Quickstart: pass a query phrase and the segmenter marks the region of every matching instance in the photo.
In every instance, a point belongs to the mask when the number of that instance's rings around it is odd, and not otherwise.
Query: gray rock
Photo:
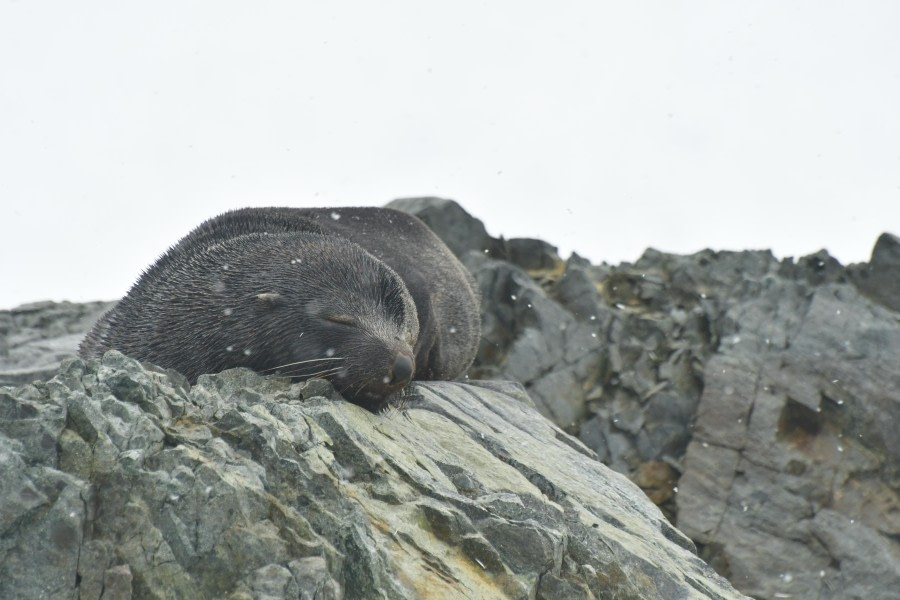
[[[79,552],[84,540],[84,525],[88,518],[85,500],[90,488],[88,483],[74,476],[54,469],[43,460],[32,462],[21,442],[0,433],[0,479],[3,483],[0,499],[0,598],[56,598],[71,597],[76,588]],[[16,401],[7,397],[7,402]]]
[[[683,473],[670,492],[653,484],[663,508],[701,546],[702,554],[742,591],[761,598],[900,598],[896,507],[900,501],[898,437],[890,434],[900,418],[898,317],[857,293],[851,283],[877,302],[890,308],[891,285],[880,285],[871,274],[866,285],[824,252],[796,260],[777,261],[769,252],[702,252],[682,258],[650,250],[634,265],[598,269],[570,259],[564,277],[549,282],[534,274],[517,272],[508,264],[482,260],[469,263],[483,289],[487,351],[479,357],[479,375],[519,379],[526,386],[543,414],[575,432],[613,468],[636,477],[652,464],[668,464]],[[603,346],[587,353],[596,359],[591,377],[563,378],[573,346],[552,324],[584,323],[587,316]],[[868,273],[892,274],[895,237],[881,236]],[[823,537],[820,522],[850,524]],[[533,313],[524,313],[512,302],[525,294]]]
[[[844,268],[824,251],[797,259],[775,260],[770,251],[717,252],[705,250],[686,257],[648,250],[634,264],[594,265],[574,254],[565,263],[541,240],[493,240],[484,225],[451,200],[412,198],[391,205],[418,214],[449,243],[475,275],[483,293],[484,338],[469,377],[482,379],[478,385],[534,407],[569,433],[576,435],[601,461],[633,479],[698,545],[701,555],[741,590],[760,598],[898,598],[900,442],[893,431],[898,418],[898,281],[900,281],[900,240],[885,233],[877,242],[870,263]],[[378,475],[378,453],[341,452],[352,441],[324,417],[315,428],[298,415],[292,387],[276,380],[209,378],[192,389],[174,372],[134,368],[126,358],[108,358],[103,373],[79,375],[64,370],[53,383],[25,387],[14,403],[0,393],[0,434],[17,440],[16,453],[26,466],[42,464],[59,454],[57,469],[82,481],[115,471],[121,445],[127,453],[162,447],[213,447],[224,439],[244,457],[261,451],[245,441],[266,431],[267,417],[250,422],[246,412],[224,406],[218,397],[236,397],[253,406],[262,403],[295,428],[291,442],[301,455],[321,445],[321,436],[329,436],[341,478],[365,477],[370,496],[393,507],[407,502],[408,489]],[[579,538],[570,534],[560,558],[555,512],[533,510],[519,493],[519,504],[488,484],[462,461],[444,462],[439,469],[460,496],[482,502],[448,503],[430,496],[416,500],[417,513],[434,536],[486,571],[508,596],[608,597],[595,579],[616,581],[620,597],[643,597],[611,558],[602,570],[578,559]],[[322,597],[341,597],[348,581],[397,596],[395,581],[383,575],[390,559],[362,529],[334,532],[335,524],[316,512],[303,514],[328,549],[279,563],[261,556],[234,587],[234,598],[314,587]],[[46,377],[65,354],[41,340],[72,338],[62,345],[73,350],[86,315],[98,308],[48,304],[0,313],[0,373],[16,384]],[[114,544],[84,542],[77,572],[85,598],[103,588],[107,570],[128,564],[137,598],[146,585],[131,565],[112,555]],[[195,527],[166,516],[165,533],[172,552],[192,557]],[[325,382],[309,382],[302,393],[304,408],[332,395]],[[15,515],[46,495],[46,481],[11,504]],[[531,520],[548,529],[512,530],[490,519]],[[65,400],[70,394],[90,396],[99,376],[108,394],[93,402]],[[552,563],[534,587],[521,571]],[[199,413],[190,426],[163,428],[155,424]],[[484,379],[518,379],[529,394]],[[548,498],[556,498],[543,473],[532,480]],[[553,438],[580,452],[585,449],[560,433]],[[510,545],[528,545],[529,553],[511,558]],[[282,456],[284,444],[270,439],[272,456]],[[335,560],[362,557],[336,572]],[[222,510],[237,510],[238,502],[223,502]],[[330,496],[335,506],[344,501],[340,492]],[[264,486],[275,476],[266,468]]]
[[[871,299],[894,311],[900,312],[900,238],[884,232],[878,239],[874,247],[869,263],[854,265],[848,267],[849,278],[854,282],[861,292]]]
[[[558,253],[557,248],[548,243],[541,240],[529,238],[512,238],[504,242],[506,260],[528,271],[550,271],[561,269],[563,265]]]
[[[598,288],[598,281],[595,276],[590,265],[583,262],[574,254],[565,265],[562,275],[558,281],[553,282],[550,292],[552,296],[576,318],[580,321],[596,321],[598,317],[598,311],[606,312]]]
[[[478,366],[471,372],[471,376],[516,380],[523,384],[542,414],[564,427],[571,427],[586,415],[586,397],[602,373],[605,357],[599,334],[601,324],[589,320],[581,322],[546,294],[542,288],[523,270],[508,263],[494,260],[482,260],[474,267],[473,274],[481,290],[483,306],[482,340],[476,361]]]
[[[737,598],[742,597],[695,555],[692,543],[672,527],[637,487],[601,464],[591,451],[540,416],[516,384],[488,382],[484,385],[438,382],[415,384],[397,406],[379,415],[343,401],[321,380],[297,384],[239,369],[201,378],[192,389],[179,376],[146,367],[112,350],[100,361],[69,360],[49,382],[3,389],[6,426],[0,436],[0,507],[0,596],[4,598],[269,598],[572,597],[595,598]],[[54,437],[58,455],[28,448],[35,431]]]
[[[101,315],[113,306],[116,302],[95,302],[82,304],[70,303],[39,302],[20,306],[11,310],[0,310],[0,385],[16,385],[52,377],[64,359],[75,356],[78,345],[86,332]]]
[[[419,197],[395,199],[385,207],[405,212],[416,216],[432,229],[457,256],[461,257],[469,251],[474,251],[490,256],[498,257],[503,254],[501,242],[489,236],[483,223],[469,214],[456,202],[452,200],[432,197]]]
[[[705,383],[692,442],[687,449],[678,497],[678,526],[707,549],[706,556],[741,589],[755,597],[900,598],[900,562],[897,558],[900,523],[896,514],[900,445],[894,428],[900,420],[900,323],[888,311],[861,298],[854,288],[846,284],[826,283],[807,296],[806,290],[783,282],[773,293],[734,305],[728,312],[737,328],[706,366]]]
[[[392,200],[386,207],[412,214],[428,225],[447,245],[459,258],[471,251],[487,257],[505,260],[529,271],[555,270],[560,268],[562,262],[555,247],[541,240],[529,238],[497,239],[488,234],[482,221],[472,216],[453,200],[433,197],[415,197]]]

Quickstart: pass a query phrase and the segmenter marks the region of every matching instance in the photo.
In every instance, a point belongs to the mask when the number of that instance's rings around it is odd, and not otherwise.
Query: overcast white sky
[[[381,205],[397,196],[436,195],[457,199],[495,235],[539,237],[597,262],[635,260],[647,246],[684,254],[701,249],[771,248],[779,256],[801,256],[825,247],[844,263],[866,260],[880,231],[900,232],[900,2],[878,2],[564,2],[363,2],[125,2],[3,0],[0,9],[0,309],[40,299],[84,301],[120,297],[148,264],[201,220],[230,208],[251,205]]]

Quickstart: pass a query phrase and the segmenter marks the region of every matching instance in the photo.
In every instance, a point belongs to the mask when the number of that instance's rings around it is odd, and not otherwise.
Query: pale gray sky
[[[249,205],[379,205],[399,196],[438,195],[457,199],[496,235],[538,237],[600,263],[636,259],[647,246],[685,254],[708,246],[717,249],[771,248],[779,256],[808,254],[824,247],[845,263],[865,260],[879,232],[900,229],[900,2],[627,2],[362,2],[117,2],[21,1],[0,3],[0,308],[43,299],[84,301],[120,297],[148,263],[203,219],[231,208]]]

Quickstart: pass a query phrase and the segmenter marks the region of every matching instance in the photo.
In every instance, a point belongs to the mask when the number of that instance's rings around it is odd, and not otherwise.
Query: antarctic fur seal
[[[385,396],[403,388],[412,379],[452,379],[462,375],[474,359],[480,336],[479,300],[470,274],[429,227],[411,215],[385,208],[267,208],[236,209],[205,221],[168,250],[146,270],[123,299],[99,320],[78,349],[82,357],[96,357],[112,347],[132,357],[177,370],[194,382],[198,375],[243,366],[265,373],[279,372],[301,379],[317,376],[329,379],[345,397],[368,406],[376,407]]]

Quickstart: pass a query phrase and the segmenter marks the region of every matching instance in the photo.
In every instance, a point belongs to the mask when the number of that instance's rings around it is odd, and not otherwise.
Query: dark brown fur
[[[206,221],[171,248],[145,272],[121,302],[98,322],[82,343],[80,353],[87,358],[115,348],[133,357],[178,370],[194,381],[198,375],[244,365],[260,372],[280,371],[302,379],[316,375],[331,379],[346,397],[371,404],[406,385],[410,379],[453,379],[463,374],[474,358],[480,334],[478,301],[470,275],[443,244],[424,224],[408,214],[379,208],[299,209],[283,208],[254,208],[232,211]]]

